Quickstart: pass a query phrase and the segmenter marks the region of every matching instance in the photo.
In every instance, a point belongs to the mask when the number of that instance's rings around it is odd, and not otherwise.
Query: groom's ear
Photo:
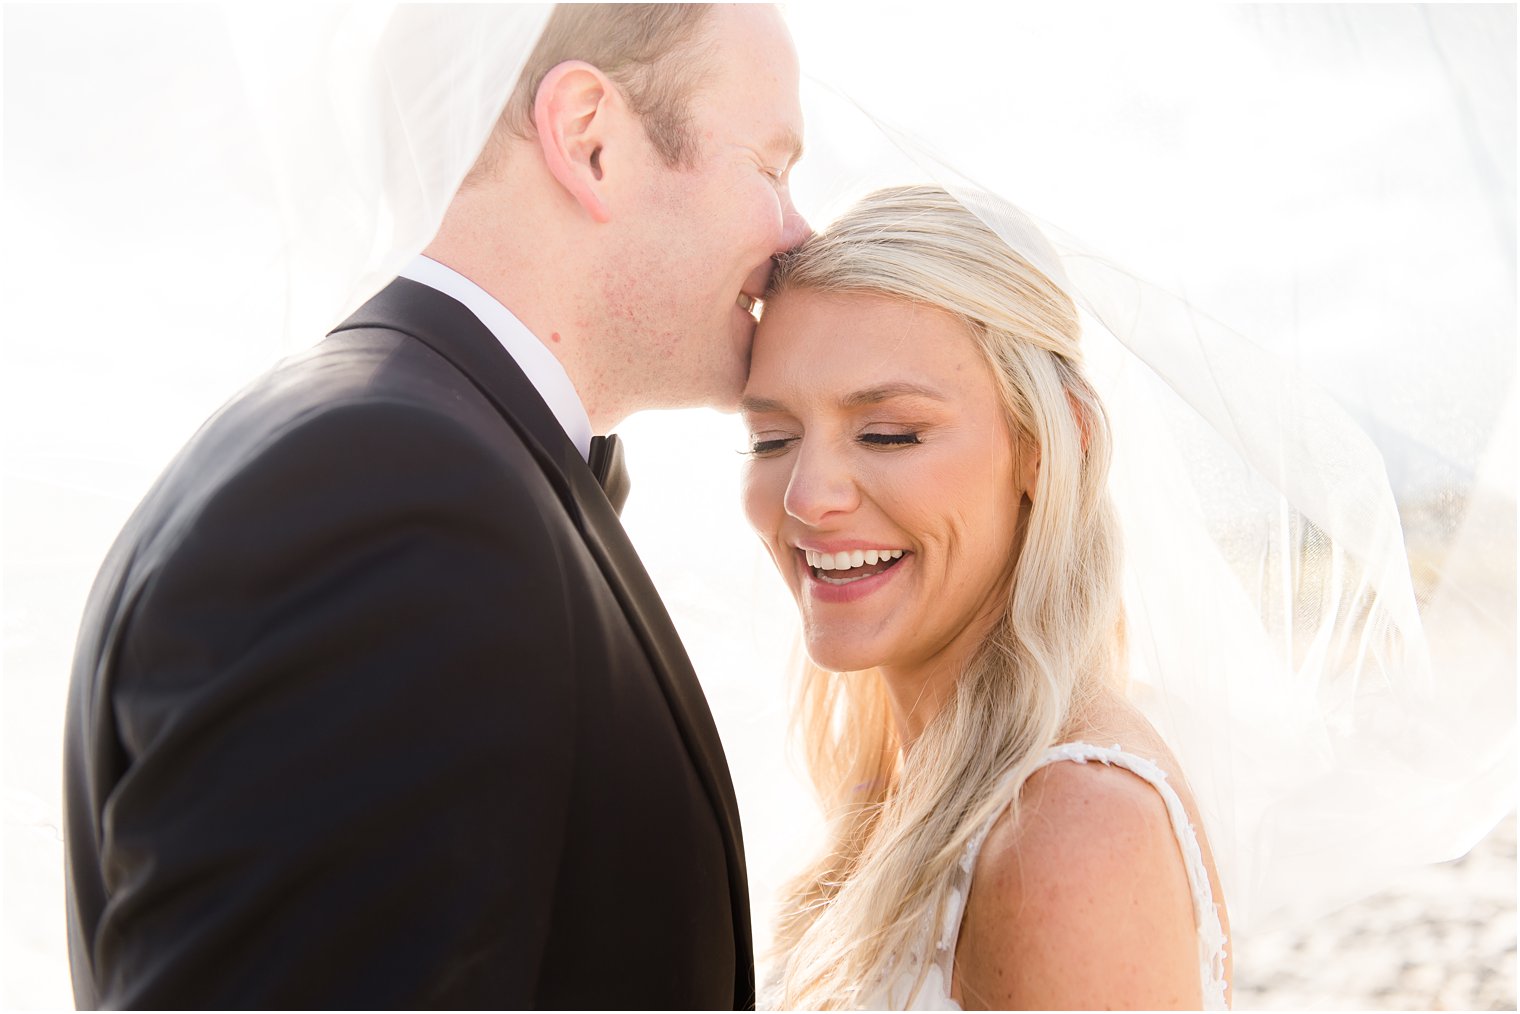
[[[534,103],[534,121],[538,142],[548,170],[564,189],[596,222],[606,223],[611,217],[607,206],[601,161],[613,105],[619,102],[619,96],[613,84],[597,67],[583,61],[566,61],[550,69],[539,84]]]

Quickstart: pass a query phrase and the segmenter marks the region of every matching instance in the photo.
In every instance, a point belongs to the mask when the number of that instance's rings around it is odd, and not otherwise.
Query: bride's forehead
[[[770,338],[758,334],[741,409],[749,415],[870,412],[886,406],[914,406],[933,413],[962,409],[976,414],[1000,412],[997,383],[982,354],[964,334],[905,330],[884,337],[881,331],[866,326],[855,332],[825,328],[787,328],[784,318]]]
[[[751,370],[799,368],[805,362],[813,369],[834,366],[864,376],[905,364],[920,372],[963,371],[972,363],[980,361],[982,356],[964,323],[949,313],[928,305],[867,292],[820,293],[808,290],[783,291],[768,301],[755,335]]]
[[[953,316],[931,305],[869,290],[822,291],[805,288],[786,288],[767,299],[762,324],[784,324],[790,327],[821,327],[890,334],[907,327],[920,327],[938,322],[948,325],[956,323]]]

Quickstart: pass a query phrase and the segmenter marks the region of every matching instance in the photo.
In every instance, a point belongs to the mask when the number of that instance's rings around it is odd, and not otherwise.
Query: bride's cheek
[[[775,484],[766,476],[765,461],[755,460],[745,465],[741,477],[741,502],[745,515],[751,526],[768,544],[775,533],[775,517],[780,507],[780,497],[772,488]]]

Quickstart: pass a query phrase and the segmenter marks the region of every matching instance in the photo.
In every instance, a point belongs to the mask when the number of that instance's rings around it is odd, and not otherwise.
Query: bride
[[[751,442],[744,508],[796,600],[811,661],[797,714],[814,783],[828,811],[827,846],[789,885],[776,937],[781,972],[772,1001],[783,1008],[1224,1008],[1228,992],[1227,922],[1219,880],[1184,774],[1152,726],[1126,701],[1119,528],[1107,491],[1110,441],[1104,409],[1083,370],[1078,317],[1072,300],[941,188],[888,188],[869,196],[779,265],[757,336],[743,406]]]

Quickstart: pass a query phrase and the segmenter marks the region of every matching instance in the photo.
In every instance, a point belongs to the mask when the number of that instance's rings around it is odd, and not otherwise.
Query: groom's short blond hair
[[[707,69],[704,29],[712,4],[562,4],[557,4],[526,63],[496,129],[471,174],[472,178],[489,171],[503,155],[508,140],[534,137],[533,106],[539,86],[552,68],[568,60],[581,60],[598,68],[618,86],[633,112],[638,115],[651,142],[669,166],[679,168],[694,164],[699,149],[691,122],[691,100]]]

